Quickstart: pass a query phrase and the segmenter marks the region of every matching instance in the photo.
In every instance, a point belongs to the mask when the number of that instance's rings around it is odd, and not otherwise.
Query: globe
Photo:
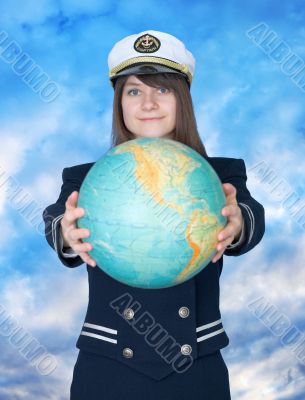
[[[221,183],[215,171],[200,154],[188,146],[174,140],[162,138],[146,138],[142,137],[125,142],[110,149],[90,169],[81,186],[79,193],[78,206],[85,209],[84,216],[78,219],[77,227],[90,229],[90,237],[82,240],[92,244],[93,248],[89,253],[92,258],[96,260],[97,266],[113,278],[130,286],[149,289],[164,288],[180,284],[193,277],[206,267],[216,253],[217,236],[228,220],[221,214],[221,209],[225,206],[226,200]]]

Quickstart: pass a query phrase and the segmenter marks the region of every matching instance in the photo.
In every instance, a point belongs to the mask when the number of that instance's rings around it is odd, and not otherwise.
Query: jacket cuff
[[[64,248],[63,242],[64,243],[60,228],[59,226],[58,241],[58,253],[62,256],[66,258],[74,258],[78,256],[78,254],[74,252],[74,251],[72,248],[68,247]],[[64,250],[65,248],[65,252]]]
[[[232,249],[240,246],[244,243],[246,238],[245,231],[245,226],[244,217],[242,220],[242,228],[240,236],[238,240],[237,241],[233,241],[231,244],[226,247],[226,249]]]
[[[54,219],[52,223],[52,236],[55,250],[58,255],[59,258],[64,265],[68,267],[76,267],[84,263],[84,262],[80,257],[78,254],[74,253],[72,249],[70,250],[73,252],[67,251],[69,252],[63,252],[63,240],[60,229],[60,225],[61,219],[62,219],[64,214],[62,214],[54,218]]]
[[[251,209],[247,204],[241,202],[237,204],[239,205],[243,216],[243,231],[240,238],[237,243],[234,243],[226,247],[224,255],[229,255],[236,256],[241,255],[248,251],[250,247],[251,241],[253,237],[255,225],[255,221],[253,213]]]

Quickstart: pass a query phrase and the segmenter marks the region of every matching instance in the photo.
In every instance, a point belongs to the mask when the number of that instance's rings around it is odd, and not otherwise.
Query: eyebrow
[[[142,85],[136,82],[129,82],[124,85],[126,86],[140,86]]]

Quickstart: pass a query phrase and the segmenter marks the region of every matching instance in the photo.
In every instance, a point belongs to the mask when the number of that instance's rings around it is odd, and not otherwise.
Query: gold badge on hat
[[[159,40],[155,37],[149,34],[145,34],[136,39],[135,43],[134,44],[134,48],[137,52],[142,53],[151,53],[155,52],[160,48],[161,44]]]

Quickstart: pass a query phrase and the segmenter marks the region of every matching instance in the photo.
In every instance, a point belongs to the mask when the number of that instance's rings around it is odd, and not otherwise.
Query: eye
[[[128,94],[129,95],[134,96],[138,94],[139,93],[139,89],[131,89],[127,92]]]
[[[158,89],[160,93],[168,93],[169,91],[169,89],[164,87],[161,87]]]

